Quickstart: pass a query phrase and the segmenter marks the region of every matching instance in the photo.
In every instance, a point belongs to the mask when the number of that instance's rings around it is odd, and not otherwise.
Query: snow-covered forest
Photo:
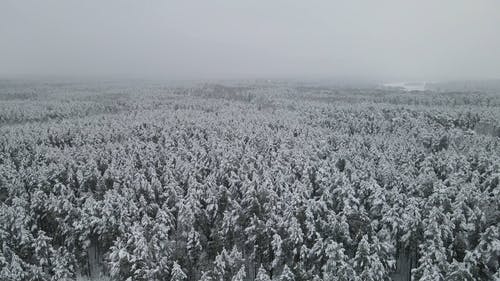
[[[0,81],[0,280],[153,280],[411,280],[500,280],[500,94],[485,92],[406,92],[394,89],[316,86],[270,82],[184,85],[165,85],[158,83],[60,83]]]

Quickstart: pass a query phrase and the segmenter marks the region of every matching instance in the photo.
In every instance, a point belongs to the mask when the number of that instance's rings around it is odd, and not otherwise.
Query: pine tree
[[[244,264],[232,278],[231,280],[234,281],[244,281],[246,276],[246,272]]]
[[[499,230],[500,226],[490,226],[482,233],[480,239],[479,243],[476,247],[473,252],[477,262],[480,267],[479,274],[488,278],[492,277],[496,272],[500,270],[500,239]]]
[[[202,247],[200,241],[200,236],[198,232],[193,229],[195,228],[191,228],[191,229],[187,235],[187,242],[186,247],[188,254],[189,259],[195,264],[198,260],[202,251]]]
[[[360,279],[363,280],[373,281],[378,280],[388,280],[388,275],[378,255],[372,251],[372,248],[368,240],[368,236],[364,235],[359,243],[354,260],[354,267],[358,274]],[[374,243],[378,244],[378,240]]]
[[[230,269],[226,270],[227,265],[226,267],[226,256],[228,255],[226,249],[223,249],[215,258],[213,272],[214,272],[214,276],[218,278],[216,279],[223,280],[225,275],[225,273]]]
[[[259,268],[255,281],[272,281],[267,273],[267,272],[262,265]]]
[[[69,253],[65,251],[61,253],[61,249],[60,249],[54,253],[55,255],[53,265],[53,275],[51,279],[54,281],[62,280],[60,281],[69,281],[74,279],[74,270],[72,261],[73,261]]]
[[[423,220],[426,227],[424,234],[424,243],[420,245],[421,256],[419,260],[420,265],[416,270],[412,271],[419,280],[441,280],[448,271],[447,255],[443,239],[448,234],[448,230],[445,228],[448,224],[444,223],[446,218],[443,214],[440,208],[435,207],[431,209],[428,219]]]
[[[455,260],[452,260],[454,261],[450,264],[449,273],[446,278],[446,279],[451,280],[474,280],[474,278],[468,267],[468,264],[463,262],[459,262]]]
[[[182,281],[187,279],[187,275],[185,274],[180,266],[177,262],[174,262],[171,272],[171,276],[170,280],[173,281]]]
[[[363,271],[363,269],[370,266],[370,261],[371,263],[370,256],[370,246],[368,240],[368,236],[364,235],[358,245],[354,259],[354,265],[358,273]]]
[[[272,247],[274,254],[274,258],[272,262],[272,267],[276,269],[279,265],[280,265],[283,253],[282,250],[282,240],[280,235],[278,234],[274,234],[273,237],[272,243]]]
[[[295,281],[295,276],[288,266],[288,265],[285,264],[282,270],[281,274],[279,278],[280,281]]]
[[[350,263],[350,258],[345,254],[345,250],[341,244],[332,241],[328,243],[325,252],[327,260],[322,269],[323,273],[323,278],[326,280],[337,280],[341,281],[356,280],[357,275]]]
[[[203,271],[201,274],[201,276],[199,280],[200,281],[211,281],[214,279],[209,275],[211,274],[207,271]]]

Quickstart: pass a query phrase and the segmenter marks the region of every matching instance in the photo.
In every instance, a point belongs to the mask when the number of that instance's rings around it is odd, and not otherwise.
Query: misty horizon
[[[405,3],[394,1],[347,3],[336,1],[318,1],[313,4],[296,1],[237,3],[226,1],[199,3],[166,2],[154,1],[148,3],[125,1],[111,1],[104,3],[93,1],[82,3],[62,1],[2,1],[0,12],[0,77],[96,77],[180,80],[191,79],[327,79],[332,78],[343,79],[431,81],[469,79],[500,79],[500,37],[497,33],[500,20],[496,13],[500,8],[500,1],[452,1]]]

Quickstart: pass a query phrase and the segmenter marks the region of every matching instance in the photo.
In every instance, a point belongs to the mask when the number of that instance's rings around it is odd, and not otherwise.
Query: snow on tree
[[[288,266],[288,265],[285,264],[280,275],[279,280],[282,281],[293,281],[295,280],[295,276],[293,272],[292,272]]]
[[[326,280],[338,280],[343,281],[352,280],[356,280],[357,275],[350,261],[350,257],[345,254],[345,250],[341,244],[332,241],[327,244],[325,253],[328,259],[322,269],[323,273],[323,278]]]
[[[187,275],[185,274],[180,266],[177,262],[174,262],[173,266],[172,264],[171,276],[170,280],[173,281],[182,281],[187,279]]]
[[[272,262],[272,266],[273,268],[277,268],[280,265],[283,253],[282,250],[282,240],[279,234],[275,234],[274,236],[273,234],[272,247],[274,254],[274,258]]]
[[[255,281],[271,281],[271,279],[268,274],[267,272],[261,264],[257,273]]]
[[[426,225],[424,235],[424,243],[420,245],[420,250],[421,256],[419,260],[420,265],[414,272],[419,280],[432,280],[430,279],[438,280],[442,279],[448,270],[447,253],[444,240],[449,235],[446,222],[445,223],[446,217],[440,208],[433,208],[430,212],[430,214],[428,218],[424,220],[424,224]]]
[[[246,273],[245,266],[242,266],[237,272],[231,279],[233,281],[244,281],[246,276]]]
[[[499,138],[482,128],[485,123],[499,128],[498,95],[484,94],[427,92],[423,95],[378,89],[310,88],[285,84],[209,85],[175,88],[151,85],[134,87],[112,86],[106,89],[84,84],[79,86],[67,84],[63,95],[49,85],[20,86],[0,92],[0,280],[64,280],[92,274],[96,262],[103,274],[118,280],[169,280],[176,264],[188,279],[215,280],[247,279],[346,280],[386,280],[392,273],[417,280],[437,280],[444,278],[494,280],[499,274]],[[34,93],[34,97],[3,100],[18,91]],[[36,97],[39,90],[47,92],[48,100]]]
[[[201,276],[199,280],[202,281],[209,281],[213,280],[212,277],[211,277],[209,272],[203,271],[201,274]]]
[[[357,249],[356,254],[353,261],[353,266],[358,275],[361,280],[388,280],[388,273],[385,269],[383,264],[376,252],[372,250],[372,244],[371,246],[367,235],[364,235],[358,245]],[[378,244],[377,240],[374,244]]]

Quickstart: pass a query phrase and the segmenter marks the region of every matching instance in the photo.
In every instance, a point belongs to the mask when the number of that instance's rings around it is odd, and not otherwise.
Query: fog
[[[188,1],[21,1],[1,0],[0,5],[0,76],[7,77],[25,75],[39,76],[104,77],[127,77],[173,79],[252,78],[302,78],[355,77],[361,78],[431,80],[444,79],[483,79],[500,78],[500,1],[493,0],[467,1],[454,0],[438,1]]]

